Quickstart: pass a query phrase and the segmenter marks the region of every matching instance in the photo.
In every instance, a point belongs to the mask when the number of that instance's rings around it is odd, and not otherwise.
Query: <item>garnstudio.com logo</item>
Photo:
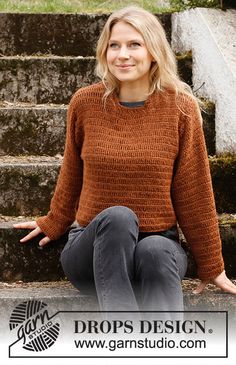
[[[32,300],[23,302],[15,307],[11,314],[10,318],[9,325],[11,331],[16,330],[17,341],[22,341],[22,348],[30,351],[37,352],[46,350],[52,346],[56,341],[59,335],[60,328],[60,324],[52,320],[48,314],[47,305],[41,301],[36,300]]]

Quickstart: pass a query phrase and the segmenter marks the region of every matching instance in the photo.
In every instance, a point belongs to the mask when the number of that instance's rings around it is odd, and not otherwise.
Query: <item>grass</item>
[[[154,13],[180,11],[189,8],[198,6],[215,7],[219,4],[219,0],[133,0],[131,1],[123,0],[54,0],[0,0],[0,12],[15,12],[38,13],[103,13],[110,12],[128,5],[138,5]]]
[[[0,12],[17,12],[38,13],[42,12],[49,13],[51,12],[56,13],[98,13],[111,12],[117,9],[124,7],[128,5],[137,5],[142,7],[150,11],[155,12],[165,11],[170,10],[170,6],[162,6],[169,1],[165,0],[135,0],[131,1],[119,0],[106,0],[108,1],[100,0],[33,0],[0,0]]]

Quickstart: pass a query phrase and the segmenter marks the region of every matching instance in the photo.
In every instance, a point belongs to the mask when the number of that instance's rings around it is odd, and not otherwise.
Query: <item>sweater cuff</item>
[[[37,224],[44,234],[50,238],[52,240],[56,240],[59,238],[66,232],[67,228],[63,227],[58,224],[57,223],[57,227],[56,227],[48,216],[43,216],[38,218],[37,217],[36,222]]]
[[[198,269],[198,274],[199,278],[203,281],[208,281],[214,279],[223,272],[225,268],[224,265],[223,258],[222,261],[219,263],[215,263],[215,265],[211,268],[207,267],[207,271],[206,268],[204,268]]]

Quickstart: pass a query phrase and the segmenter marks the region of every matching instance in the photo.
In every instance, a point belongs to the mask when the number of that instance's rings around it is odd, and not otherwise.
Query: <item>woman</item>
[[[97,73],[103,81],[77,90],[69,105],[66,144],[63,162],[57,184],[48,215],[35,221],[16,224],[15,228],[29,228],[34,230],[20,241],[25,242],[42,232],[46,235],[38,244],[42,246],[60,237],[76,218],[77,226],[71,230],[67,243],[61,255],[61,261],[66,277],[83,293],[96,292],[102,310],[183,310],[181,282],[187,267],[186,255],[179,242],[176,224],[178,222],[191,248],[198,266],[198,274],[202,281],[195,292],[199,294],[210,281],[223,290],[236,294],[236,288],[226,276],[221,251],[221,245],[208,161],[198,105],[188,86],[178,79],[175,58],[167,41],[162,27],[154,15],[140,8],[128,7],[115,12],[109,18],[98,41],[97,52]]]

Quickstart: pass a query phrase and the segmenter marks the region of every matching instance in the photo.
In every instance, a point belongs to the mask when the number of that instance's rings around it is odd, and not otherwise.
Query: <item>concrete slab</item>
[[[218,154],[225,152],[236,153],[236,96],[235,92],[236,88],[236,46],[235,42],[236,36],[236,10],[230,9],[225,12],[218,9],[195,8],[181,13],[176,13],[172,15],[172,47],[175,52],[183,52],[192,51],[193,61],[193,85],[198,95],[205,97],[213,101],[216,107],[216,150]]]

